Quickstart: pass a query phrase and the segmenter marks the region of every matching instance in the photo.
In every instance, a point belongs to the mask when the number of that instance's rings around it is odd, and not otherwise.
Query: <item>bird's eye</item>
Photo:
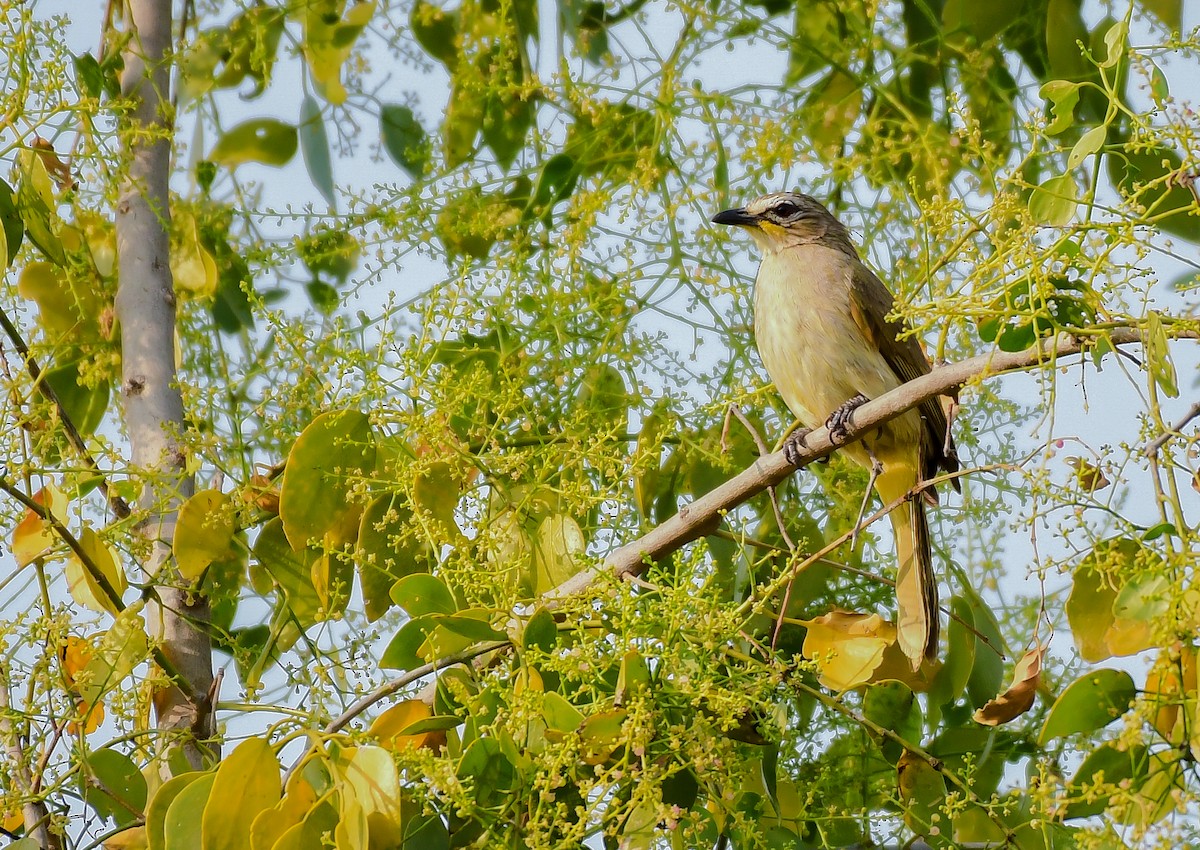
[[[799,212],[799,208],[792,202],[785,201],[778,204],[773,208],[772,212],[777,216],[781,218],[786,219],[793,217]]]

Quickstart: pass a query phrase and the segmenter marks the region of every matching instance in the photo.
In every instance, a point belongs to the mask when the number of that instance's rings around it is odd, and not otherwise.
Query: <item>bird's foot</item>
[[[808,450],[806,439],[812,429],[804,428],[798,428],[791,433],[784,441],[783,450],[785,458],[792,466],[797,467],[801,464],[800,453],[801,449]]]
[[[843,443],[853,424],[853,415],[854,411],[870,400],[864,395],[860,393],[845,402],[832,412],[826,421],[826,426],[829,430],[832,443]]]

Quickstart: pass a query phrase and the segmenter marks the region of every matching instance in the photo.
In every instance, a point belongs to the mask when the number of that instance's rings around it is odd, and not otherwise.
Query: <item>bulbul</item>
[[[914,336],[904,336],[906,325],[887,319],[893,308],[893,296],[877,276],[861,262],[847,230],[820,202],[802,193],[782,192],[759,197],[742,208],[726,210],[713,217],[715,223],[746,228],[763,253],[754,291],[756,343],[765,367],[789,408],[807,429],[828,425],[834,437],[844,436],[854,408],[930,371],[930,364]],[[925,505],[938,503],[933,486],[916,493],[917,484],[938,474],[938,470],[957,471],[958,463],[942,405],[932,398],[843,448],[854,461],[873,471],[874,487],[885,505],[908,496],[890,515],[897,547],[897,640],[915,671],[923,659],[936,656],[939,627],[937,578],[934,573]]]

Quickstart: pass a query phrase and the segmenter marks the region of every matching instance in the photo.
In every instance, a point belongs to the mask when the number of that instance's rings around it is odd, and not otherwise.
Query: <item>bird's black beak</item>
[[[737,226],[757,226],[759,220],[755,216],[748,214],[744,208],[736,208],[720,212],[711,218],[711,222],[719,224]]]

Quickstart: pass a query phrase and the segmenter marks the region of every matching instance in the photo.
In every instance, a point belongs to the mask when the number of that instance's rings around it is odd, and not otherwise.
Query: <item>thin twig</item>
[[[1143,455],[1148,458],[1152,457],[1172,438],[1179,435],[1185,426],[1200,415],[1200,403],[1195,401],[1183,417],[1161,434],[1147,444],[1143,451]]]
[[[45,373],[32,355],[21,333],[4,310],[0,308],[0,323],[19,354],[26,364],[26,368],[33,381],[35,389],[54,406],[69,443],[88,468],[99,476],[99,488],[116,516],[122,520],[131,514],[129,506],[122,498],[111,491],[107,478],[90,452],[82,436],[71,419],[57,395],[45,377]]]
[[[0,476],[0,490],[10,496],[49,524],[59,538],[64,541],[78,559],[90,578],[96,582],[116,613],[121,613],[127,608],[120,594],[79,541],[49,508],[39,504]],[[197,706],[207,705],[205,695],[196,693],[189,682],[181,675],[174,664],[158,646],[150,650],[156,663],[190,702]]]

